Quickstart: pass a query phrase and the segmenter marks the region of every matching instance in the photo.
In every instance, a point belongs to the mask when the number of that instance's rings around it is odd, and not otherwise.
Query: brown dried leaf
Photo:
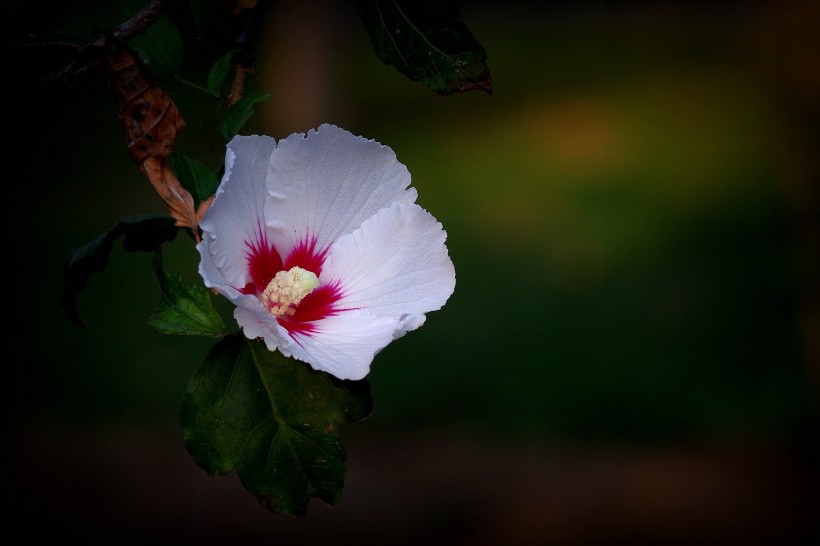
[[[159,87],[154,86],[148,89],[137,99],[128,105],[127,109],[119,114],[129,140],[129,151],[133,159],[138,162],[150,157],[168,157],[173,150],[177,132],[186,126],[184,121],[175,105]]]
[[[122,45],[114,43],[107,58],[112,91],[117,99],[120,119],[128,138],[129,153],[136,163],[140,163],[150,157],[167,157],[173,150],[177,134],[186,125],[175,104],[153,81],[151,75],[134,52]]]
[[[177,133],[185,127],[185,123],[175,104],[154,82],[149,72],[135,53],[123,44],[113,41],[107,59],[111,89],[117,100],[120,120],[127,136],[129,153],[169,208],[169,212],[178,227],[189,227],[198,241],[198,222],[211,202],[202,203],[198,212],[191,194],[183,188],[167,161],[168,157],[174,149]]]
[[[198,217],[191,194],[183,188],[165,159],[156,157],[150,157],[141,163],[140,167],[142,171],[148,178],[156,190],[168,206],[170,215],[176,220],[175,225],[182,227],[189,227],[197,236]]]
[[[198,225],[205,213],[210,207],[212,203],[216,196],[214,195],[209,198],[200,202],[199,206],[197,209],[195,217],[196,224]]]

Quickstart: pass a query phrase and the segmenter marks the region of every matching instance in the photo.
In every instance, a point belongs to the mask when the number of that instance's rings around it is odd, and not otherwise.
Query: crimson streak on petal
[[[317,288],[301,301],[292,317],[281,317],[277,319],[280,325],[286,329],[291,335],[298,334],[309,335],[317,329],[314,322],[327,317],[336,315],[345,309],[339,309],[335,305],[342,295],[342,291],[337,281]]]
[[[297,266],[312,272],[319,277],[321,276],[321,270],[327,255],[328,249],[326,248],[318,252],[316,248],[317,241],[316,237],[307,237],[295,246],[284,262],[284,269],[287,270]]]
[[[260,295],[277,273],[283,270],[283,262],[278,252],[268,240],[267,235],[259,225],[256,242],[245,241],[248,270],[251,281],[240,291],[245,294]]]
[[[268,240],[267,235],[260,225],[255,241],[245,241],[248,271],[251,280],[241,291],[241,293],[259,296],[279,271],[287,271],[295,267],[301,267],[319,276],[328,250],[317,251],[316,247],[317,241],[315,237],[307,237],[297,245],[283,262],[278,251]],[[299,303],[293,316],[277,317],[277,322],[292,335],[309,335],[316,331],[315,321],[338,314],[342,309],[336,308],[335,303],[341,298],[342,290],[338,282],[334,282],[316,288]]]

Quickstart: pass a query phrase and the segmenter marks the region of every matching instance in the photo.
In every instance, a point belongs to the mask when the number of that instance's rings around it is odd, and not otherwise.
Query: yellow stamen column
[[[312,272],[299,267],[294,267],[287,271],[281,271],[277,273],[267,286],[261,296],[262,304],[276,317],[284,315],[293,316],[299,302],[319,285],[319,278]]]

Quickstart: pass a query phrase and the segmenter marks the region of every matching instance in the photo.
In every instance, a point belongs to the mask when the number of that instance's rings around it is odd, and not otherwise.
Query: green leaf
[[[235,469],[246,490],[272,512],[293,516],[305,515],[310,498],[316,497],[331,505],[340,501],[346,466],[346,455],[338,429],[339,423],[363,420],[373,409],[368,381],[341,381],[326,373],[314,371],[304,364],[271,351],[260,340],[250,341],[239,333],[220,340],[191,376],[183,401],[181,416],[186,447],[198,465],[211,474],[226,474]]]
[[[450,95],[476,89],[492,94],[492,79],[486,62],[487,56],[486,51],[459,19],[458,6],[451,0],[359,0],[359,12],[370,38],[375,53],[384,63],[392,65],[400,72],[413,81],[419,81],[437,94]]]
[[[197,160],[175,152],[170,157],[170,164],[182,186],[191,193],[197,206],[202,201],[214,195],[219,184],[219,179],[216,173]]]
[[[203,286],[199,284],[189,285],[183,284],[181,276],[177,274],[169,274],[162,265],[161,252],[158,248],[154,255],[154,264],[156,275],[159,280],[162,296],[157,310],[149,319],[148,323],[162,333],[181,335],[198,335],[214,337],[224,337],[227,333],[223,321],[212,305],[209,291]]]
[[[272,94],[264,93],[251,93],[241,99],[229,109],[222,121],[220,128],[221,135],[226,142],[232,139],[252,116],[254,112],[253,108],[255,104],[268,100]]]
[[[183,41],[180,32],[168,16],[163,16],[149,27],[145,32],[130,39],[128,43],[137,53],[143,62],[157,78],[170,79],[177,75],[183,59]]]
[[[232,61],[234,54],[237,50],[235,49],[228,52],[218,59],[212,67],[207,77],[207,86],[209,91],[214,97],[219,98],[222,96],[222,91],[225,81],[229,74],[232,68]]]
[[[128,252],[153,251],[166,241],[172,241],[177,235],[179,228],[174,225],[174,220],[167,216],[144,215],[121,217],[111,230],[95,239],[86,245],[71,251],[64,266],[64,287],[58,301],[71,321],[83,327],[76,307],[77,297],[85,288],[88,280],[93,273],[103,271],[107,265],[108,259],[115,240],[123,236],[123,248]]]

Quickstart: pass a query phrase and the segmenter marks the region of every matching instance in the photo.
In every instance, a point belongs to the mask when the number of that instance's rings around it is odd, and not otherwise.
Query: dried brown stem
[[[238,102],[243,96],[245,86],[246,76],[253,71],[251,68],[240,64],[235,64],[235,73],[227,99],[228,106],[232,106]]]

